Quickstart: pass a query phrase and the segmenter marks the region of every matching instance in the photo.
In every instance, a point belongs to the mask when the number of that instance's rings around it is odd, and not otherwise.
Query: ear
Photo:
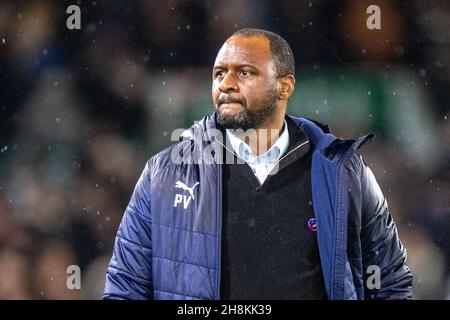
[[[294,91],[295,85],[295,77],[292,75],[288,75],[279,79],[279,99],[282,100],[286,100],[291,96]]]

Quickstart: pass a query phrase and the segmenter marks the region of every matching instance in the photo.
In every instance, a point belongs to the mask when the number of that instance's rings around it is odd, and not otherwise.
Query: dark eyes
[[[246,69],[243,69],[238,72],[239,76],[243,77],[247,77],[251,75],[252,73],[251,71]],[[225,77],[226,73],[227,72],[223,70],[219,70],[214,73],[214,78],[221,78]]]
[[[215,78],[223,78],[225,75],[225,71],[221,70],[217,71],[216,71],[214,75]]]
[[[245,77],[250,75],[250,71],[248,70],[243,69],[243,70],[240,71],[240,75],[244,76]]]

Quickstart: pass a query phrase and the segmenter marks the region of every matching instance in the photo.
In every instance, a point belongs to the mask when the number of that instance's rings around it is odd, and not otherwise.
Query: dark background
[[[450,97],[450,2],[445,0],[379,1],[352,0],[342,1],[243,1],[233,0],[201,1],[110,1],[0,1],[0,299],[100,299],[117,228],[134,186],[147,159],[163,147],[171,144],[170,137],[173,129],[186,127],[213,111],[211,100],[211,69],[218,50],[227,37],[241,27],[260,27],[279,33],[292,45],[297,65],[297,86],[288,108],[289,113],[314,119],[329,124],[334,134],[343,138],[353,138],[371,131],[377,134],[375,141],[360,150],[381,186],[408,252],[408,264],[414,273],[415,297],[419,299],[450,299],[450,151],[449,101]],[[82,290],[70,290],[66,288],[67,265],[80,265],[82,273]],[[381,8],[381,30],[368,30],[366,8],[373,3]],[[81,30],[68,30],[66,8],[77,3],[81,9]]]

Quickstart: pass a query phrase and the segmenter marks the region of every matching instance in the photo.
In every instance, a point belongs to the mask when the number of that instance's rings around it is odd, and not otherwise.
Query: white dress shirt
[[[263,154],[258,156],[254,154],[249,145],[237,136],[232,130],[228,129],[226,130],[226,134],[237,156],[246,162],[250,166],[261,185],[263,184],[269,174],[275,166],[278,161],[288,148],[289,144],[289,136],[287,123],[285,119],[284,124],[284,128],[281,134],[269,150],[268,150]]]

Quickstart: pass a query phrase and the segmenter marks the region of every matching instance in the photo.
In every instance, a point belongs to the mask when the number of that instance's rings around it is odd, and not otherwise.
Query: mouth
[[[219,104],[219,109],[225,108],[226,109],[244,108],[244,104],[240,102],[236,101],[233,101],[229,102],[223,102]]]
[[[242,111],[243,107],[244,108],[243,104],[242,104],[238,102],[233,102],[229,103],[224,103],[220,104],[219,109],[222,113],[233,113]]]
[[[243,106],[242,103],[238,102],[232,102],[228,103],[223,103],[219,106],[241,106],[241,107]]]

